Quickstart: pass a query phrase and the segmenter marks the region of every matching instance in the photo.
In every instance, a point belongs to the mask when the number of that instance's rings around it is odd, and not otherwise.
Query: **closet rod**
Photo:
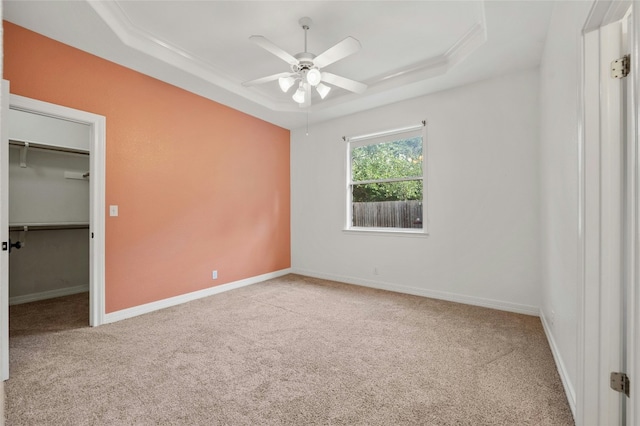
[[[13,146],[24,147],[27,143],[29,148],[33,148],[54,151],[68,153],[73,153],[77,154],[90,155],[88,151],[77,149],[48,145],[14,140],[10,140],[8,144]]]
[[[63,224],[61,225],[51,224],[49,225],[46,224],[42,225],[27,225],[27,232],[45,230],[60,230],[83,229],[89,229],[89,224]],[[21,226],[9,226],[9,231],[12,232],[21,231],[25,231],[25,226],[23,225]]]

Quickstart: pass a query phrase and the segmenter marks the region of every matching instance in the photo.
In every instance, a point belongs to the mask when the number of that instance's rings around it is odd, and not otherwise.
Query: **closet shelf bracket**
[[[24,146],[21,148],[20,153],[20,167],[22,168],[26,168],[27,166],[26,162],[27,160],[27,155],[29,146],[29,142],[24,142]]]
[[[25,225],[19,235],[19,242],[21,243],[21,247],[25,247],[26,245],[26,235],[29,229],[28,230],[28,226]]]

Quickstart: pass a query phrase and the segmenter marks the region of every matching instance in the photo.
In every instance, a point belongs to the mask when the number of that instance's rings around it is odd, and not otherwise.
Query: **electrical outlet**
[[[374,267],[373,271],[374,275],[379,275],[379,271],[377,267]]]
[[[555,311],[553,310],[551,310],[549,318],[549,322],[552,327],[555,325]]]
[[[219,271],[216,270],[212,271],[212,279],[214,279],[214,280],[218,278],[218,272]]]

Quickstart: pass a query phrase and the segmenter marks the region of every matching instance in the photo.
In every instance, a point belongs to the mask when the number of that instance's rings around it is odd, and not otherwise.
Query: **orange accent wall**
[[[4,21],[4,78],[10,81],[12,93],[106,116],[106,205],[119,205],[119,217],[106,217],[106,309],[107,313],[290,267],[290,170],[289,131],[145,75]],[[213,269],[219,270],[215,282],[211,277]]]

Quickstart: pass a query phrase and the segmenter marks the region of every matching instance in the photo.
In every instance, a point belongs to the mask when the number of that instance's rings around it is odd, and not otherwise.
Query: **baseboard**
[[[505,311],[535,316],[539,316],[540,311],[538,307],[534,306],[513,303],[452,293],[405,286],[345,276],[323,273],[296,268],[292,268],[292,273],[298,274],[311,277],[335,281],[379,289],[449,301],[459,303],[490,308]]]
[[[144,314],[195,300],[239,288],[247,286],[285,275],[291,273],[291,269],[289,268],[277,271],[209,288],[153,302],[109,313],[105,314],[103,324],[112,323]]]
[[[15,305],[32,302],[49,299],[81,293],[85,292],[89,292],[89,285],[83,285],[79,286],[76,286],[42,292],[18,296],[10,297],[9,300],[9,305]]]
[[[556,366],[558,372],[560,376],[570,408],[572,412],[574,419],[576,418],[576,396],[575,391],[571,383],[567,369],[563,361],[552,333],[549,326],[543,310],[541,308],[540,316],[544,331],[550,346]]]

